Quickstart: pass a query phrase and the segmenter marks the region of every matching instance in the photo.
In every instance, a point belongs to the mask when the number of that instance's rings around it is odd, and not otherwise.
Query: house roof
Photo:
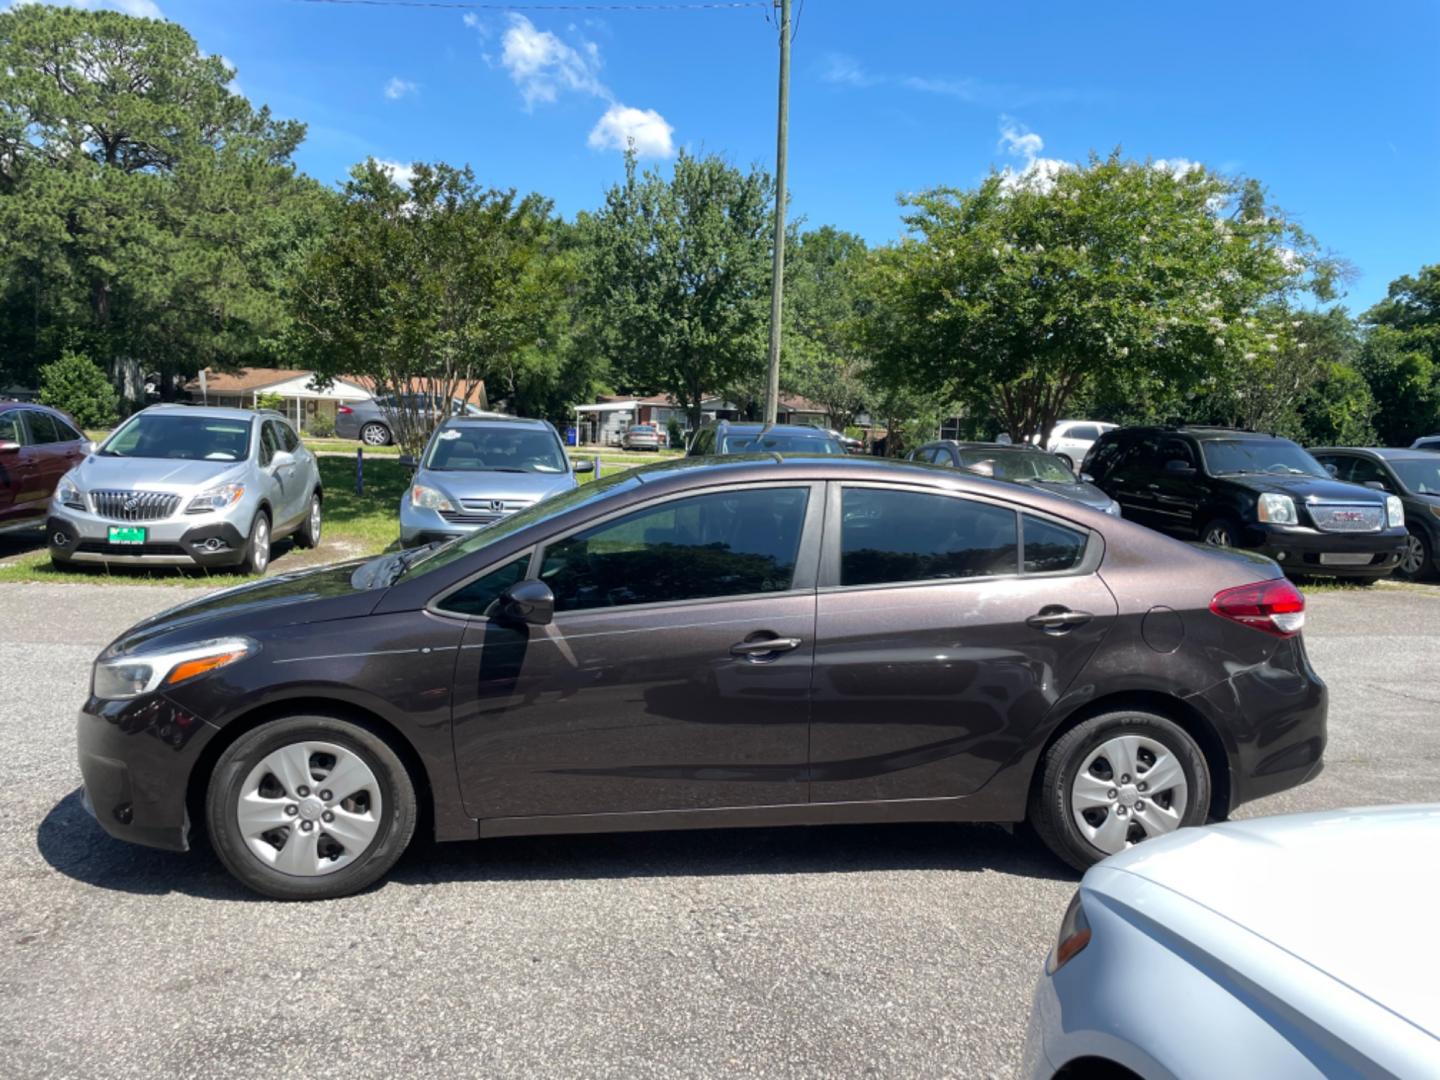
[[[291,369],[261,368],[248,368],[233,372],[219,372],[206,368],[207,389],[217,393],[240,393],[257,391],[301,377],[313,375],[310,371]],[[186,390],[198,390],[200,385],[198,377],[186,383]]]

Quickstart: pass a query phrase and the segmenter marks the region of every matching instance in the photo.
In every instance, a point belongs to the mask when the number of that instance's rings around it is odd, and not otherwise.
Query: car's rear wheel
[[[322,531],[322,502],[320,491],[312,494],[309,511],[305,521],[297,532],[296,537],[298,543],[305,548],[314,548],[319,545]]]
[[[256,513],[247,541],[243,560],[240,565],[242,572],[257,575],[264,575],[269,564],[271,555],[271,529],[269,517],[263,509]]]
[[[1397,576],[1407,580],[1417,581],[1425,579],[1428,575],[1431,564],[1432,554],[1428,539],[1422,532],[1412,531],[1407,534],[1406,543],[1402,551],[1400,560],[1395,572]]]
[[[241,882],[264,895],[287,900],[334,898],[357,892],[382,877],[401,856],[413,835],[417,814],[414,786],[403,763],[385,740],[364,726],[332,717],[298,716],[268,722],[241,737],[220,755],[208,787],[206,809],[209,837],[224,866]]]
[[[1239,533],[1238,525],[1231,519],[1223,517],[1219,517],[1208,522],[1201,531],[1200,537],[1203,543],[1214,547],[1227,548],[1235,547],[1238,541]]]
[[[367,445],[378,446],[388,445],[391,441],[391,435],[389,429],[382,423],[373,421],[365,423],[361,428],[359,434],[360,440]]]
[[[1135,711],[1118,711],[1090,718],[1064,734],[1046,753],[1030,808],[1031,822],[1044,841],[1062,860],[1081,870],[1132,845],[1207,820],[1211,796],[1211,780],[1203,753],[1192,737],[1170,719],[1154,714]]]

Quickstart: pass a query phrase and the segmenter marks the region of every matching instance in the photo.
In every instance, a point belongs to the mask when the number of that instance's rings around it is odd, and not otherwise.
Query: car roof
[[[1325,454],[1349,454],[1387,460],[1416,460],[1433,461],[1435,453],[1423,449],[1409,448],[1332,447],[1320,447],[1309,450],[1312,455]]]
[[[163,413],[193,415],[218,419],[251,419],[261,416],[274,419],[285,419],[283,415],[272,410],[254,410],[232,407],[193,405],[182,403],[162,403],[150,406],[133,415],[159,414]]]
[[[1010,453],[1016,452],[1027,453],[1038,453],[1053,456],[1038,446],[1026,443],[1003,443],[941,439],[924,444],[920,449],[935,446],[949,446],[958,449]]]
[[[784,434],[805,434],[818,438],[832,437],[829,431],[804,424],[769,424],[753,421],[735,421],[723,420],[717,422],[716,427],[724,426],[729,431],[735,432],[766,431]]]
[[[551,427],[546,420],[540,419],[509,416],[500,413],[482,416],[461,416],[449,417],[439,427],[510,426],[544,429]]]

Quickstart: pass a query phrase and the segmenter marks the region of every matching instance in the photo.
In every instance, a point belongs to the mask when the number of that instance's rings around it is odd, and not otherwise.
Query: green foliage
[[[328,414],[323,412],[318,412],[308,417],[307,424],[307,433],[311,436],[317,438],[328,438],[334,436],[336,428],[334,419]]]
[[[892,312],[869,332],[882,378],[970,402],[975,412],[993,411],[1014,439],[1049,429],[1079,394],[1088,392],[1141,400],[1209,388],[1247,355],[1268,352],[1270,328],[1254,317],[1304,288],[1328,297],[1339,268],[1318,255],[1311,240],[1266,203],[1255,183],[1240,185],[1197,168],[1179,174],[1112,156],[1044,178],[993,175],[973,190],[936,189],[907,200],[911,238],[880,254],[874,275],[875,301]]]
[[[253,408],[257,411],[269,411],[284,412],[286,408],[286,402],[281,394],[267,392],[256,395],[253,402]]]
[[[704,393],[746,385],[753,387],[764,372],[770,274],[770,210],[774,187],[770,177],[759,169],[744,174],[715,155],[699,158],[681,152],[668,179],[655,170],[639,176],[634,155],[627,156],[625,182],[607,191],[604,205],[595,215],[582,215],[577,224],[587,251],[583,300],[588,352],[608,363],[616,381],[627,387],[666,391],[687,411],[692,428],[700,424],[700,403]]]
[[[118,417],[118,394],[106,375],[88,356],[66,350],[59,358],[40,369],[40,402],[65,412],[83,429],[104,429],[114,425]]]
[[[678,420],[672,415],[668,422],[667,427],[668,444],[670,448],[683,448],[685,443],[683,430],[681,425]]]
[[[1364,314],[1361,321],[1369,327],[1357,365],[1379,406],[1374,422],[1383,445],[1407,446],[1417,437],[1440,431],[1440,263],[1422,267],[1416,276],[1405,275],[1390,284],[1386,298]]]
[[[864,309],[864,287],[867,250],[861,237],[827,226],[800,235],[787,253],[784,331],[781,379],[783,388],[826,406],[836,427],[847,426],[867,402],[866,359],[854,328]]]

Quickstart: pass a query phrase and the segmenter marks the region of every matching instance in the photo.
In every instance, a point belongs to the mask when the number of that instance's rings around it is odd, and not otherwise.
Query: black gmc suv
[[[1400,499],[1360,485],[1336,481],[1309,453],[1291,441],[1271,435],[1218,427],[1126,427],[1104,433],[1085,458],[1081,474],[1119,502],[1124,517],[1183,539],[1199,540],[1214,546],[1251,548],[1275,559],[1287,572],[1373,580],[1390,574],[1399,561],[1407,536]]]

